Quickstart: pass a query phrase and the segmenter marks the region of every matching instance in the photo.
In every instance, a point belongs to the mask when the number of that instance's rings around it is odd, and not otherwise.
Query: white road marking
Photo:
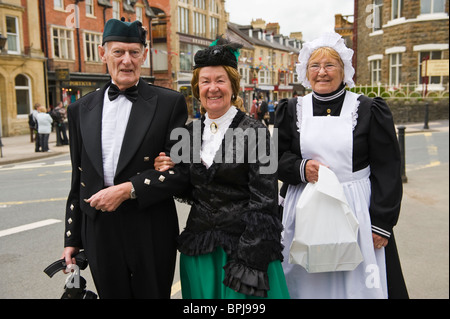
[[[49,219],[45,220],[20,226],[7,229],[3,230],[0,231],[0,237],[2,237],[10,235],[17,233],[34,229],[54,224],[62,222],[60,221],[62,220],[52,219]]]

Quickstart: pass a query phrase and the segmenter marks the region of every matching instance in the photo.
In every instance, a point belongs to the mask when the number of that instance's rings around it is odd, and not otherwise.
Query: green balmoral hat
[[[125,22],[123,17],[121,20],[113,19],[108,20],[105,25],[103,35],[103,39],[102,46],[107,42],[113,41],[131,43],[140,43],[146,46],[146,37],[147,31],[142,27],[142,23],[139,21],[129,22]]]

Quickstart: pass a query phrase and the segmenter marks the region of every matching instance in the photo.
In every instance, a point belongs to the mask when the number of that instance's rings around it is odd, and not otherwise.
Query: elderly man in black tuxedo
[[[132,23],[111,19],[105,25],[103,36],[103,45],[99,47],[99,53],[111,76],[111,81],[102,88],[85,96],[69,106],[68,111],[72,173],[71,189],[67,201],[64,251],[63,256],[68,264],[74,263],[73,256],[81,249],[85,250],[96,287],[100,298],[169,298],[176,260],[176,238],[179,232],[175,205],[172,197],[188,185],[188,175],[178,166],[166,172],[155,171],[152,160],[162,151],[169,152],[172,145],[178,142],[170,140],[170,134],[173,129],[184,126],[187,119],[187,111],[185,99],[180,93],[145,83],[140,77],[141,67],[147,55],[146,40],[146,31],[138,20]]]

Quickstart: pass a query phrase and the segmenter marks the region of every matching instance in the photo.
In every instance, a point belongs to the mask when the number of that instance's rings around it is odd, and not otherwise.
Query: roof
[[[284,36],[280,34],[279,35],[267,34],[264,29],[258,28],[254,28],[250,25],[240,25],[230,22],[228,24],[228,29],[234,33],[236,37],[241,39],[241,41],[236,41],[243,44],[244,41],[247,45],[249,50],[254,48],[251,46],[261,46],[284,51],[289,52],[295,52],[299,50],[293,46],[289,43],[297,39],[289,39],[289,37]],[[279,42],[280,39],[287,39],[291,40],[285,45]],[[258,33],[261,33],[261,38],[258,37]]]

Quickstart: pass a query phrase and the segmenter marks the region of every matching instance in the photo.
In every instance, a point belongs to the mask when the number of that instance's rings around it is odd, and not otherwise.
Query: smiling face
[[[313,91],[320,94],[327,94],[336,91],[343,82],[344,74],[343,63],[337,52],[330,48],[320,48],[312,54],[309,60],[307,70],[307,77],[311,84]]]
[[[208,66],[200,69],[198,82],[200,102],[207,112],[209,117],[213,119],[221,116],[226,113],[231,106],[231,101],[233,93],[232,85],[227,72],[222,66]]]
[[[107,64],[109,73],[114,83],[118,86],[120,90],[124,90],[136,84],[139,79],[141,71],[141,67],[146,58],[148,49],[144,49],[143,45],[139,43],[108,42],[107,42],[106,45],[106,50],[103,46],[99,46],[99,53],[103,62]]]

